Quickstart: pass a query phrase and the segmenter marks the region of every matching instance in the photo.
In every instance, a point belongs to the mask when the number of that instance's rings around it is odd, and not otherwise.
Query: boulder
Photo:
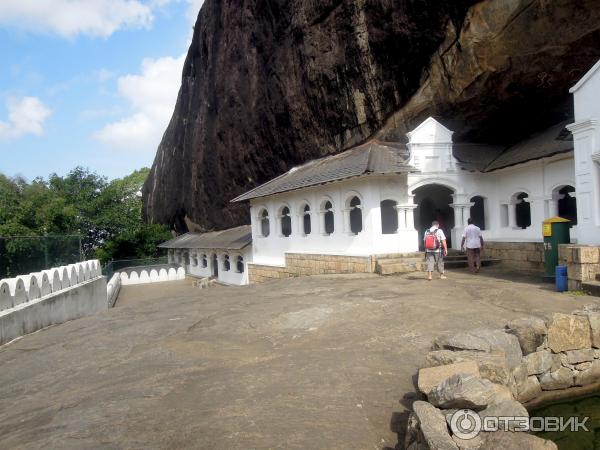
[[[412,406],[420,425],[420,429],[427,443],[431,449],[448,450],[458,450],[458,447],[449,434],[445,417],[443,413],[428,402],[420,401],[415,401]]]
[[[480,449],[483,444],[483,440],[480,434],[476,436],[471,439],[462,439],[456,436],[457,435],[452,435],[452,439],[457,445],[460,450],[476,450]]]
[[[494,350],[490,352],[486,352],[470,350],[457,351],[447,350],[435,350],[428,353],[426,359],[427,365],[432,366],[455,363],[465,361],[474,361],[477,363],[481,377],[488,379],[494,383],[509,384],[511,371],[508,365],[505,354],[503,350]]]
[[[546,373],[539,376],[540,385],[543,390],[550,390],[565,389],[569,387],[573,386],[574,380],[574,374],[572,370],[565,367],[561,367],[561,368],[553,372]]]
[[[446,408],[462,408],[481,409],[488,405],[494,397],[495,391],[492,383],[488,380],[480,378],[474,375],[466,374],[456,374],[441,383],[430,391],[428,395],[428,400],[435,406]]]
[[[477,329],[470,332],[463,332],[452,335],[438,337],[433,346],[438,349],[459,350],[472,350],[489,353],[495,350],[499,350],[504,352],[508,366],[512,369],[521,363],[522,353],[518,339],[514,335],[506,333],[502,330],[482,329]]]
[[[519,342],[523,354],[526,355],[530,353],[535,352],[537,348],[543,345],[547,332],[547,327],[543,319],[532,317],[517,319],[510,322],[506,325],[507,332],[516,336]]]
[[[513,394],[511,390],[511,389],[504,385],[494,383],[493,385],[494,393],[494,401],[513,400],[514,400]]]
[[[596,348],[600,348],[600,312],[596,311],[586,311],[584,306],[584,315],[586,315],[590,324],[591,331],[592,337],[592,346]]]
[[[528,375],[528,367],[525,361],[524,361],[519,365],[513,369],[512,373],[514,380],[517,385],[524,383],[527,379]]]
[[[502,400],[496,403],[496,401],[480,412],[479,415],[483,420],[486,417],[516,417],[529,418],[529,414],[523,405],[519,402],[512,399],[510,400]],[[512,431],[522,429],[528,425],[525,421],[508,421],[508,424],[502,424],[502,426],[506,426],[506,429]]]
[[[561,353],[560,356],[561,363],[567,365],[565,364],[575,365],[584,362],[593,361],[594,357],[594,351],[590,348],[591,349],[572,350]]]
[[[528,402],[536,397],[541,394],[542,390],[538,378],[535,376],[531,376],[526,378],[524,382],[517,385],[517,400],[522,403]]]
[[[561,364],[560,356],[553,354],[547,350],[533,352],[527,355],[523,359],[527,368],[527,375],[534,375],[541,374],[545,372],[557,370]]]
[[[524,432],[498,431],[483,435],[484,442],[480,450],[496,450],[500,449],[505,450],[559,450],[555,443]]]
[[[591,332],[589,320],[586,316],[582,316],[554,313],[548,328],[548,347],[555,353],[557,353],[569,350],[576,350],[591,347]]]
[[[591,363],[590,367],[586,369],[579,372],[575,372],[574,385],[579,386],[583,386],[595,383],[600,381],[600,361],[596,360]]]
[[[593,366],[593,363],[590,361],[586,361],[588,362],[583,362],[575,365],[574,368],[575,369],[578,371],[583,371],[589,369]]]
[[[432,388],[438,385],[443,381],[455,374],[460,373],[471,374],[480,377],[477,362],[471,361],[465,361],[452,364],[420,369],[418,375],[418,389],[423,393],[428,394]]]

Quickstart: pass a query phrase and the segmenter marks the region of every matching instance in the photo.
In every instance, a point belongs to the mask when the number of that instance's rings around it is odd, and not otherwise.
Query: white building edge
[[[188,233],[161,245],[169,249],[170,261],[182,263],[191,275],[214,276],[224,283],[247,284],[249,280],[247,267],[249,263],[276,268],[286,267],[286,254],[338,255],[359,257],[419,251],[424,230],[434,218],[440,220],[453,248],[460,248],[460,238],[469,216],[482,228],[485,240],[520,243],[542,241],[541,222],[558,214],[572,220],[571,238],[573,243],[600,245],[600,61],[571,89],[575,105],[574,124],[560,123],[503,151],[493,151],[481,148],[477,159],[466,160],[465,154],[477,155],[476,148],[453,143],[451,131],[431,116],[407,134],[408,144],[371,141],[336,155],[308,162],[232,200],[250,202],[251,225],[212,233]]]

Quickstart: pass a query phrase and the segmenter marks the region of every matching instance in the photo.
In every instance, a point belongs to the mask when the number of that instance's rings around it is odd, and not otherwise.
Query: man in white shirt
[[[464,230],[461,245],[461,250],[464,251],[466,246],[466,251],[470,270],[475,273],[479,272],[481,265],[481,250],[483,252],[484,242],[480,228],[473,224],[473,219],[469,217],[467,226]]]
[[[446,279],[444,271],[444,258],[447,254],[447,248],[446,237],[443,231],[439,226],[439,221],[433,221],[431,227],[425,233],[424,240],[426,256],[428,279],[430,282],[432,279],[432,274],[436,267],[441,279]]]

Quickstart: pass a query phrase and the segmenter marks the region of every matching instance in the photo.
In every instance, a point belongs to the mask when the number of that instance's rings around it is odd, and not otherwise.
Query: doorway
[[[218,278],[218,259],[216,254],[213,254],[212,257],[212,268],[211,266],[212,272],[212,276],[216,278]]]
[[[432,222],[436,220],[440,223],[440,227],[446,236],[448,248],[452,247],[451,236],[451,231],[454,227],[454,213],[453,209],[450,205],[453,201],[452,195],[454,191],[445,186],[437,184],[429,184],[418,188],[413,191],[414,198],[414,202],[417,206],[414,216],[415,226],[419,236],[419,249],[423,251],[423,242],[425,231],[430,227]]]

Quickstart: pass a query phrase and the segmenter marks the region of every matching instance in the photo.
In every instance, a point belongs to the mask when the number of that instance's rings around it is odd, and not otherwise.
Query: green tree
[[[159,256],[157,244],[172,237],[167,228],[159,225],[144,225],[142,215],[141,188],[150,171],[145,167],[123,178],[110,181],[88,169],[77,167],[63,177],[53,173],[48,179],[37,178],[30,182],[18,177],[10,178],[0,174],[0,236],[23,236],[19,239],[0,239],[0,276],[17,271],[23,274],[28,263],[32,268],[28,271],[39,270],[50,263],[63,264],[78,257],[79,239],[56,237],[41,239],[44,235],[82,235],[81,243],[85,257],[99,257],[103,262],[119,258],[142,258]],[[24,236],[39,236],[40,239],[31,239]],[[25,265],[18,261],[28,261]]]

